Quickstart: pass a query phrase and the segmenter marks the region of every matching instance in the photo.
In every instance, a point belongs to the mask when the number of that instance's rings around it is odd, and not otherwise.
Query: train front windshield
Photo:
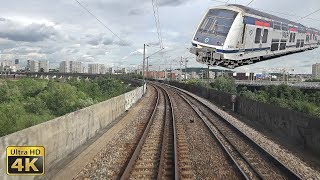
[[[211,9],[207,14],[200,27],[198,31],[198,32],[212,34],[226,37],[229,32],[230,29],[232,24],[234,21],[238,13],[230,10],[218,9]]]

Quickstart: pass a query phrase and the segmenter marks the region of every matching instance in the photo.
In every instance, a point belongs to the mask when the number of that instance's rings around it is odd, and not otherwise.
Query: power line
[[[319,9],[315,11],[303,17],[302,17],[295,22],[297,22],[308,17],[309,16],[318,12],[319,10],[320,12],[320,9]]]
[[[163,46],[161,49],[153,53],[147,57],[145,58],[149,58],[154,55],[162,51],[163,50],[164,50]]]
[[[252,0],[245,6],[249,6],[254,0]]]
[[[82,4],[77,0],[75,0],[79,5],[80,6],[84,9],[92,16],[103,26],[115,36],[120,40],[123,41],[119,36],[115,33],[107,26],[100,20],[98,20],[100,19],[96,16]]]
[[[275,13],[288,16],[296,17],[300,18],[303,17],[298,15],[286,13],[270,10],[262,9],[254,8],[257,10],[269,12]],[[309,18],[304,18],[307,19],[316,21],[320,21],[319,19]]]

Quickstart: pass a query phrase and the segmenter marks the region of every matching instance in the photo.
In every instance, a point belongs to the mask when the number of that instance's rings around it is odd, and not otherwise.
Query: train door
[[[245,48],[247,50],[248,50],[252,48],[254,45],[254,41],[253,41],[255,34],[256,29],[255,26],[246,24],[244,28],[243,41],[243,52]]]

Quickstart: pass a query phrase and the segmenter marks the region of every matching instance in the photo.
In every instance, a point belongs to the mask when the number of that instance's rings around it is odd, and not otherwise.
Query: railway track
[[[214,138],[218,140],[220,144],[235,164],[245,179],[301,179],[298,175],[293,172],[283,164],[257,144],[251,139],[245,135],[239,130],[227,121],[221,118],[214,112],[203,103],[187,94],[175,89],[177,93],[191,108],[199,117],[203,121],[205,125],[211,133]]]
[[[177,140],[176,136],[174,116],[173,112],[171,99],[165,90],[156,86],[154,86],[157,90],[157,100],[156,105],[153,111],[149,121],[135,150],[134,151],[121,176],[121,179],[175,179],[179,176],[177,168]]]

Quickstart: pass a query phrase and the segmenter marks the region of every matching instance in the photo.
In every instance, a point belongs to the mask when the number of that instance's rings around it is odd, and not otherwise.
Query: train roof
[[[237,4],[228,4],[229,7],[233,6],[237,7],[241,9],[245,12],[251,14],[263,17],[271,19],[275,21],[278,21],[283,23],[290,24],[297,26],[301,28],[311,29],[313,30],[320,31],[314,28],[309,28],[299,23],[294,22],[287,19],[283,18],[270,14],[254,9],[249,7]]]

